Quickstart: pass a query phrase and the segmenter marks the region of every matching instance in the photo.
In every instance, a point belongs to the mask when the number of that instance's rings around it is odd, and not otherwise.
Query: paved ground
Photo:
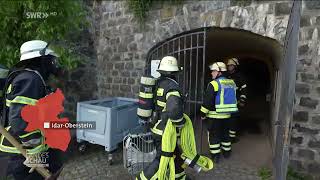
[[[267,133],[269,129],[266,127],[267,121],[262,120],[268,117],[265,112],[253,111],[257,113],[252,113],[252,111],[246,114],[245,120],[240,123],[244,124],[246,127],[253,126],[242,133],[241,140],[232,146],[233,151],[232,158],[225,160],[224,158],[221,163],[217,165],[215,169],[209,172],[202,172],[199,174],[195,174],[189,169],[187,172],[191,179],[195,179],[204,180],[208,179],[221,180],[259,180],[258,172],[260,168],[264,167],[271,168],[272,162],[272,152]],[[113,154],[114,164],[110,166],[107,161],[108,157],[108,153],[105,152],[103,147],[96,145],[90,145],[85,153],[80,155],[75,149],[65,164],[65,167],[59,179],[62,180],[77,179],[81,180],[92,179],[106,179],[118,180],[134,179],[123,166],[122,147]],[[208,154],[207,134],[203,130],[202,137],[202,143],[201,154]],[[200,134],[201,124],[196,122],[195,130],[198,147],[200,147],[201,141]],[[206,129],[203,125],[202,129]]]
[[[271,147],[267,140],[267,137],[265,133],[254,134],[250,133],[244,133],[241,137],[240,141],[232,146],[233,150],[232,158],[228,159],[222,159],[221,163],[216,165],[215,169],[209,172],[202,172],[199,174],[194,174],[190,168],[187,172],[191,179],[208,180],[214,179],[215,180],[259,180],[258,172],[261,167],[271,167]],[[123,156],[121,148],[113,153],[113,165],[109,165],[107,160],[108,158],[108,153],[104,151],[103,147],[96,145],[89,145],[86,152],[82,154],[77,151],[74,146],[73,151],[66,159],[65,167],[59,179],[60,180],[71,180],[75,179],[78,180],[97,179],[128,180],[133,178],[123,166]],[[206,133],[203,133],[202,154],[208,155],[208,149]],[[195,127],[196,134],[200,134],[197,127]],[[201,142],[198,135],[197,137],[199,143]]]
[[[259,180],[258,171],[261,167],[271,167],[271,148],[268,143],[266,135],[262,133],[258,134],[252,134],[246,133],[241,136],[241,141],[233,145],[233,156],[229,159],[222,159],[222,162],[216,166],[215,170],[208,172],[202,172],[196,175],[190,170],[187,171],[191,178],[192,179],[207,180],[205,179],[226,180]],[[59,178],[60,180],[79,179],[109,179],[118,180],[133,179],[128,173],[127,169],[123,168],[122,149],[118,150],[113,154],[114,164],[110,166],[107,160],[109,155],[104,150],[104,148],[97,145],[89,145],[87,151],[83,154],[76,152],[74,154],[66,163],[64,170]],[[206,136],[204,133],[203,138],[203,148],[202,150],[203,154],[207,154],[207,149]]]
[[[74,156],[69,159],[65,164],[64,169],[59,178],[59,180],[67,180],[71,179],[82,180],[96,180],[105,179],[122,180],[131,179],[130,175],[128,174],[126,169],[123,167],[122,152],[121,150],[117,150],[117,151],[113,153],[113,164],[109,166],[108,159],[108,153],[104,151],[104,147],[96,145],[89,145],[87,151],[83,154],[76,152]]]
[[[206,173],[202,172],[195,177],[195,179],[202,179],[233,180],[259,180],[258,172],[260,168],[265,167],[271,167],[271,149],[263,136],[264,135],[257,135],[247,134],[241,137],[241,141],[233,145],[233,153],[231,159],[222,159],[221,163],[217,164],[214,170]],[[207,148],[204,148],[204,154],[206,154]]]

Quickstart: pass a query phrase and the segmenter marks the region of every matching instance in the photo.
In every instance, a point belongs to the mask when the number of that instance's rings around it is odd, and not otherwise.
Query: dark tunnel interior
[[[269,95],[272,91],[270,85],[270,74],[267,65],[262,61],[250,58],[240,58],[240,64],[239,69],[245,78],[247,85],[247,104],[245,108],[241,109],[240,131],[244,132],[245,131],[251,133],[260,133],[267,130],[270,123],[270,118],[269,114],[270,110]]]

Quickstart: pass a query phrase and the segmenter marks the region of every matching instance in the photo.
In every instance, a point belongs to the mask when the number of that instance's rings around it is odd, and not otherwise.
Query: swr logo
[[[26,15],[27,19],[44,19],[48,17],[49,15],[49,13],[43,12],[27,12]]]

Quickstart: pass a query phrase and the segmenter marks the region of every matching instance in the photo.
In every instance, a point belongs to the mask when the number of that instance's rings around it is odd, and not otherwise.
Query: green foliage
[[[295,171],[291,168],[289,166],[287,173],[287,180],[311,180],[312,178],[308,176],[302,174]],[[261,168],[260,170],[259,168],[258,174],[261,179],[262,180],[271,180],[272,178],[272,171],[270,169],[266,168]]]
[[[86,14],[82,1],[70,0],[64,0],[44,1],[36,0],[4,1],[0,1],[0,63],[10,67],[16,63],[19,59],[20,47],[26,41],[37,39],[43,40],[48,42],[52,42],[50,46],[60,56],[59,61],[62,65],[68,69],[74,69],[80,62],[79,58],[74,51],[75,47],[71,40],[73,39],[77,39],[84,28],[88,26],[88,23],[85,18]]]
[[[232,7],[233,6],[247,6],[251,5],[251,4],[253,0],[232,0],[230,2]]]
[[[258,174],[261,179],[262,180],[271,180],[272,174],[271,170],[267,168],[261,168],[260,170],[259,168]]]
[[[289,166],[287,174],[287,180],[311,180],[312,178],[308,176],[301,174],[295,171],[291,168]]]
[[[150,10],[155,3],[162,3],[160,4],[167,3],[175,4],[179,4],[184,0],[169,0],[165,1],[153,0],[127,0],[128,5],[130,10],[133,11],[134,16],[137,18],[140,24],[140,25],[144,25],[145,19],[146,21],[148,11]]]
[[[129,9],[133,11],[134,15],[139,21],[139,22],[143,22],[146,19],[147,13],[149,10],[151,6],[154,1],[155,0],[128,0]]]

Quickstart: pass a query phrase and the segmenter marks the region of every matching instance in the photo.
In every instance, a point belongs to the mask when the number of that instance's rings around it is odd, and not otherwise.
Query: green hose
[[[187,159],[193,160],[196,156],[197,154],[196,145],[193,127],[190,119],[185,113],[184,116],[185,120],[186,118],[186,122],[184,126],[182,127],[181,132],[181,144],[180,144],[182,151],[181,157],[184,159],[189,158]],[[203,156],[200,156],[198,160],[196,162],[197,165],[201,167],[204,171],[208,171],[214,168],[214,165],[211,159],[207,157]]]
[[[176,129],[172,123],[170,119],[167,122],[162,138],[162,142],[161,147],[162,152],[173,153],[176,147],[177,136],[176,133]],[[175,179],[175,170],[174,157],[172,156],[170,157],[162,155],[161,156],[158,173],[158,179],[161,180],[165,180],[167,175],[168,174],[169,175],[169,179]],[[169,170],[169,171],[167,174],[167,170]]]
[[[160,160],[159,168],[157,174],[159,180],[163,180],[167,179],[167,174],[169,179],[175,179],[175,169],[174,158],[176,157],[163,155],[163,153],[173,153],[176,147],[177,137],[176,128],[173,124],[171,120],[169,119],[164,130],[162,137],[162,142],[161,146],[162,154]],[[185,120],[186,118],[186,122],[182,128],[180,138],[182,143],[180,144],[182,151],[181,157],[184,159],[189,158],[187,159],[193,160],[197,155],[196,145],[193,127],[190,119],[185,113],[184,116]],[[196,162],[197,165],[201,167],[204,171],[208,171],[214,168],[214,164],[210,158],[204,156],[200,156]]]

